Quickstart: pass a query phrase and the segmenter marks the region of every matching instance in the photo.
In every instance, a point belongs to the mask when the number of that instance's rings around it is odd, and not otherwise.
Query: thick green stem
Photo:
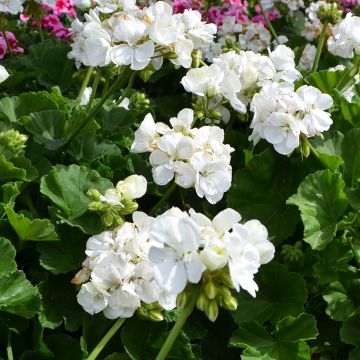
[[[277,35],[275,30],[272,25],[260,1],[259,2],[259,7],[260,5],[261,12],[265,20],[270,32],[272,35],[274,39],[277,43],[279,46],[280,44],[280,42]]]
[[[89,67],[88,68],[86,74],[80,89],[77,99],[80,100],[81,100],[84,92],[89,83],[91,76],[92,73],[94,68],[91,66]]]
[[[163,205],[174,191],[175,190],[177,186],[175,182],[173,182],[170,187],[169,187],[165,193],[161,198],[157,204],[153,207],[149,214],[150,216],[155,215],[155,214],[159,208],[161,208]]]
[[[315,72],[317,71],[318,65],[322,51],[325,39],[328,26],[329,23],[328,20],[325,20],[323,24],[323,27],[320,36],[317,48],[317,50],[312,68],[311,72]]]
[[[97,357],[106,345],[115,334],[118,331],[125,321],[125,319],[119,318],[113,325],[92,351],[88,357],[87,360],[93,360],[97,358]]]
[[[10,43],[9,42],[8,38],[6,34],[6,32],[3,28],[2,33],[7,46],[7,49],[9,53],[10,57],[13,57],[13,54]]]
[[[137,72],[133,71],[129,79],[129,81],[127,87],[124,92],[122,96],[121,96],[117,102],[118,105],[128,96],[130,92],[133,85],[135,79],[136,73]]]
[[[173,345],[180,332],[194,308],[198,298],[198,288],[194,287],[192,292],[187,303],[184,308],[180,310],[176,321],[161,349],[156,358],[156,360],[165,360]]]
[[[92,103],[96,95],[97,89],[101,75],[101,69],[99,69],[96,73],[92,87],[92,89],[89,101],[86,108],[86,111],[88,111],[91,109]]]
[[[6,351],[7,349],[7,356],[8,360],[14,360],[12,348],[11,343],[9,338],[8,342],[7,347]]]
[[[71,136],[69,139],[60,150],[61,151],[65,151],[72,142],[81,132],[102,107],[103,105],[109,97],[119,85],[123,80],[123,76],[119,76],[112,85],[107,91],[101,99],[86,117],[78,128]]]

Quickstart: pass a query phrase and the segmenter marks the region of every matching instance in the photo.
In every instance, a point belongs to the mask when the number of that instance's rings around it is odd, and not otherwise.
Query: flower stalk
[[[99,342],[92,351],[87,359],[88,360],[95,360],[100,353],[111,339],[121,327],[125,321],[127,319],[121,318],[120,318],[116,320],[116,321],[109,330]]]
[[[169,187],[165,193],[161,198],[157,204],[153,207],[149,214],[149,216],[155,215],[157,211],[158,210],[162,207],[167,200],[175,190],[177,186],[175,182],[172,182],[171,186]]]
[[[86,74],[80,89],[77,99],[80,100],[81,100],[82,97],[86,88],[88,85],[93,71],[94,67],[90,66],[91,67],[88,67]]]
[[[156,358],[156,360],[165,360],[181,330],[186,322],[186,321],[192,312],[198,299],[199,289],[198,287],[193,287],[193,288],[189,295],[188,300],[185,306],[181,309],[179,313],[176,321],[161,349]]]
[[[320,36],[319,40],[315,57],[313,65],[311,71],[312,73],[317,71],[318,66],[320,58],[325,40],[327,30],[329,22],[328,20],[325,20],[323,24],[323,27]]]
[[[261,11],[261,12],[265,20],[270,32],[272,35],[277,44],[280,45],[280,42],[276,32],[271,23],[260,1],[259,0],[259,4]]]

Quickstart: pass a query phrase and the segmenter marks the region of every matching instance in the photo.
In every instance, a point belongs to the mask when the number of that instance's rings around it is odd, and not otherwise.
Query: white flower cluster
[[[184,188],[194,187],[198,196],[202,198],[205,197],[210,203],[214,204],[221,200],[225,192],[230,189],[232,178],[232,169],[230,165],[230,153],[235,150],[228,145],[224,144],[224,131],[216,126],[204,126],[200,128],[191,128],[194,118],[193,109],[184,109],[179,112],[178,116],[170,119],[171,128],[162,122],[155,123],[151,114],[147,114],[140,126],[135,133],[135,138],[131,148],[132,152],[136,153],[151,152],[150,160],[154,182],[159,185],[166,185],[174,178],[176,184]]]
[[[305,11],[307,15],[305,19],[305,24],[301,34],[309,41],[312,41],[320,36],[321,31],[323,26],[317,14],[319,10],[322,6],[326,6],[326,2],[324,1],[317,1],[315,2],[311,2],[309,6]]]
[[[268,56],[257,54],[251,51],[245,51],[238,54],[233,51],[222,54],[213,60],[213,64],[199,68],[190,69],[181,81],[186,91],[190,92],[196,95],[210,99],[207,103],[210,108],[215,104],[218,106],[228,101],[233,109],[241,113],[247,112],[246,106],[251,100],[254,94],[263,86],[268,83],[277,82],[281,82],[292,83],[301,77],[300,71],[296,71],[293,51],[284,45],[279,45],[274,51],[270,52]],[[223,114],[224,111],[215,106],[212,110],[216,110]],[[229,118],[225,118],[225,123]]]
[[[300,135],[302,134],[306,137],[311,137],[320,134],[329,129],[332,123],[331,117],[325,110],[329,109],[333,103],[331,95],[321,93],[317,88],[310,86],[302,86],[295,91],[293,85],[273,83],[264,85],[260,92],[254,96],[251,106],[251,110],[254,114],[252,122],[250,126],[253,131],[249,138],[256,144],[261,138],[266,140],[273,145],[276,151],[284,155],[290,154],[300,143]]]
[[[338,22],[332,29],[332,36],[329,38],[327,43],[329,52],[337,56],[344,58],[351,58],[356,54],[360,54],[360,17],[354,16],[349,12],[346,17]]]
[[[201,15],[198,11],[187,10],[182,14],[173,14],[171,6],[161,0],[146,8],[140,9],[136,6],[134,1],[116,0],[117,1],[102,0],[97,2],[98,6],[85,15],[86,22],[82,23],[77,18],[72,24],[72,50],[67,56],[75,60],[78,65],[83,64],[87,66],[105,66],[111,63],[118,65],[130,65],[131,70],[142,70],[152,63],[153,69],[159,69],[162,65],[164,57],[168,57],[172,63],[187,68],[191,67],[193,50],[201,48],[211,42],[216,31],[216,26],[212,24],[207,24],[201,20]]]
[[[0,13],[8,13],[14,15],[15,15],[23,11],[23,5],[22,7],[23,1],[21,0],[0,0]]]
[[[275,249],[269,240],[266,228],[258,220],[252,220],[240,225],[241,215],[232,209],[227,209],[218,214],[212,221],[205,216],[192,210],[188,214],[177,208],[172,208],[156,218],[152,218],[141,212],[134,212],[133,223],[125,223],[113,231],[107,231],[92,237],[87,242],[86,251],[87,257],[83,264],[83,269],[73,278],[73,283],[83,284],[77,298],[81,306],[91,314],[102,312],[107,318],[131,317],[141,303],[150,304],[158,301],[165,309],[171,309],[175,307],[177,295],[183,291],[188,283],[196,284],[200,282],[205,271],[228,269],[234,288],[239,292],[241,287],[255,297],[258,287],[253,278],[261,264],[267,263],[273,258]]]
[[[281,3],[287,5],[291,15],[294,11],[301,9],[299,8],[304,8],[304,1],[302,0],[260,0],[260,2],[264,10],[269,11],[267,10],[272,10],[275,6],[275,2]]]

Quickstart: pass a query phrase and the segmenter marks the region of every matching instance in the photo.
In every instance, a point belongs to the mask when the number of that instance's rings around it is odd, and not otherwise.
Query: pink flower
[[[8,40],[11,50],[14,53],[23,53],[24,49],[18,46],[18,43],[16,38],[14,34],[11,32],[6,31],[6,36]],[[0,59],[3,59],[8,51],[8,50],[5,38],[4,39],[3,33],[0,33]]]

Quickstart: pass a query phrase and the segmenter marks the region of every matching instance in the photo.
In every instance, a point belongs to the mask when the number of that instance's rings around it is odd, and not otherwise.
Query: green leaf
[[[246,323],[242,324],[234,333],[230,341],[230,346],[245,348],[243,355],[245,359],[288,360],[311,360],[310,348],[306,345],[305,340],[315,339],[318,333],[314,316],[307,314],[301,314],[296,318],[289,316],[281,320],[277,325],[275,331],[270,333],[262,326],[254,322]]]
[[[288,199],[287,203],[298,206],[301,213],[301,217],[304,225],[304,240],[311,245],[312,249],[319,250],[323,249],[329,243],[333,240],[336,232],[338,219],[344,212],[347,208],[348,202],[344,189],[344,181],[339,173],[333,173],[329,170],[323,170],[307,176],[303,182],[299,186],[297,193]]]
[[[257,321],[261,323],[269,320],[275,322],[288,315],[295,316],[303,312],[303,306],[307,298],[307,292],[305,280],[299,273],[295,273],[289,272],[285,266],[272,262],[272,263],[262,266],[259,272],[256,276],[255,280],[259,287],[256,298],[251,297],[247,292],[241,291],[236,297],[238,301],[238,309],[232,313],[235,322],[239,324],[250,321]]]
[[[65,273],[70,271],[79,269],[85,257],[85,248],[87,237],[75,229],[67,226],[64,226],[60,234],[61,240],[54,243],[39,243],[37,247],[38,251],[40,254],[40,259],[39,259],[41,266],[55,274]]]
[[[0,310],[28,318],[33,317],[38,311],[40,307],[40,298],[38,289],[31,284],[26,278],[23,272],[19,271],[16,271],[8,276],[0,276]]]
[[[286,204],[287,197],[293,194],[298,184],[295,176],[297,169],[291,163],[289,159],[277,156],[268,149],[262,153],[254,157],[248,164],[246,168],[239,170],[235,173],[232,185],[226,199],[228,207],[235,209],[243,216],[244,220],[257,219],[263,223],[267,228],[272,241],[278,244],[291,235],[294,231],[299,219],[297,210]]]
[[[87,196],[86,193],[89,189],[96,189],[102,192],[114,186],[109,180],[101,178],[97,172],[88,168],[79,166],[74,164],[69,166],[58,165],[46,176],[41,179],[41,184],[40,189],[41,193],[50,198],[52,202],[62,209],[66,216],[72,219],[77,219],[88,210],[88,206],[91,201]]]
[[[78,161],[93,161],[101,157],[116,156],[121,156],[121,151],[119,147],[115,144],[110,141],[106,140],[99,139],[95,134],[90,134],[77,138],[71,145],[68,150],[71,156]]]
[[[318,72],[310,74],[306,79],[306,82],[310,85],[317,87],[321,92],[326,93],[331,95],[332,94],[334,89],[338,83],[343,72],[339,70],[337,71],[323,70]]]
[[[0,111],[9,121],[14,122],[18,121],[22,117],[30,114],[31,113],[46,110],[58,109],[58,104],[49,97],[47,92],[44,91],[35,93],[37,92],[24,93],[18,96],[4,98],[0,100]]]
[[[0,237],[0,276],[12,274],[17,269],[17,265],[15,260],[16,251],[14,247],[9,240],[6,239],[2,237]]]
[[[57,234],[55,231],[55,226],[47,219],[39,219],[31,220],[26,217],[22,214],[16,214],[11,207],[7,206],[5,209],[10,223],[13,228],[21,241],[44,241],[57,240],[58,238]]]
[[[339,166],[343,164],[343,160],[341,156],[342,151],[341,148],[344,136],[343,134],[337,131],[328,131],[324,133],[324,138],[316,137],[309,139],[309,141],[318,153],[321,160],[327,165],[330,170],[336,170]]]
[[[6,160],[6,159],[3,154],[0,157],[0,180],[3,184],[12,180],[26,180],[26,172],[24,169],[16,167],[12,162]]]
[[[357,181],[360,179],[360,129],[352,129],[345,134],[343,143],[342,144],[342,154],[344,161],[344,178],[346,183],[352,188],[358,185]]]
[[[135,113],[122,107],[121,107],[114,104],[110,105],[105,105],[101,108],[100,115],[100,120],[102,124],[102,128],[105,132],[109,132],[111,134],[122,130],[126,130],[135,124],[136,120]]]
[[[39,290],[42,300],[42,307],[39,316],[39,320],[42,326],[46,328],[55,329],[63,322],[65,326],[65,329],[72,332],[78,329],[82,324],[85,314],[85,313],[77,302],[76,297],[76,287],[70,283],[70,278],[67,276],[62,275],[58,276],[50,276],[49,279],[39,284]]]
[[[350,352],[349,360],[355,360],[359,359],[360,355],[360,320],[355,317],[351,317],[353,318],[346,319],[344,322],[342,327],[340,331],[340,337],[343,342],[347,344],[354,345],[356,346],[355,349]]]
[[[55,150],[59,148],[66,143],[66,141],[70,136],[71,134],[68,130],[68,125],[65,112],[58,110],[48,110],[46,111],[36,112],[25,118],[23,118],[23,122],[27,131],[34,135],[34,141],[40,144],[44,144],[45,148],[49,150]]]
[[[326,313],[335,321],[343,321],[345,320],[354,313],[354,306],[353,302],[345,292],[338,291],[334,291],[330,293],[322,296],[327,303]]]

